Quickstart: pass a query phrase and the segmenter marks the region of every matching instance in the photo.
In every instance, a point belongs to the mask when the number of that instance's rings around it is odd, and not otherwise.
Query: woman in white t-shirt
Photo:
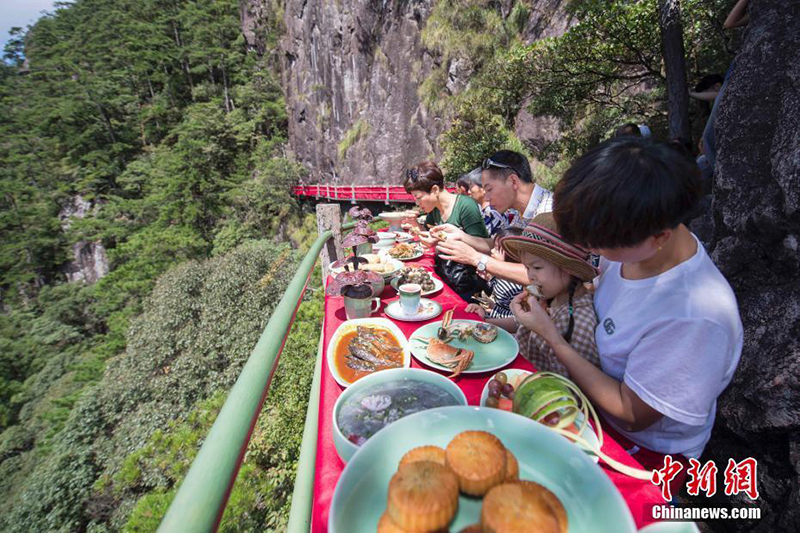
[[[522,311],[520,296],[510,306],[520,323],[545,338],[577,384],[605,416],[608,423],[627,439],[630,448],[644,452],[635,456],[646,468],[661,468],[664,453],[680,460],[700,455],[712,432],[717,398],[731,380],[741,355],[743,330],[734,293],[696,238],[683,223],[701,197],[701,187],[695,164],[668,147],[645,139],[629,137],[609,140],[595,147],[574,163],[555,189],[554,214],[564,240],[584,246],[601,256],[600,275],[595,281],[594,305],[598,316],[596,339],[601,362],[601,370],[572,350],[539,305],[530,305],[531,312]]]

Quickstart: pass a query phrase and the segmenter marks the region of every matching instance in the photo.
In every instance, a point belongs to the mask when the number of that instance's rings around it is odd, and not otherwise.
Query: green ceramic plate
[[[336,486],[331,505],[328,526],[331,533],[375,532],[377,524],[386,507],[388,485],[403,455],[414,447],[425,445],[445,447],[455,435],[465,430],[484,430],[495,434],[519,460],[521,478],[538,482],[554,492],[567,510],[570,533],[636,532],[633,519],[623,498],[606,474],[575,446],[562,437],[534,421],[496,409],[457,406],[433,409],[405,417],[378,432],[357,451],[345,468]],[[448,530],[457,531],[479,521],[481,500],[460,496],[459,510]]]
[[[468,374],[486,372],[503,368],[515,359],[519,351],[519,346],[515,338],[509,333],[499,327],[497,338],[491,343],[483,344],[471,338],[466,341],[455,340],[448,343],[457,348],[464,348],[474,351],[475,355],[471,364],[463,373]],[[416,330],[409,339],[409,346],[413,357],[423,364],[444,371],[453,371],[447,367],[432,362],[426,358],[427,347],[418,339],[435,337],[441,324],[441,320],[423,326]],[[477,321],[456,319],[452,323],[459,323],[463,322],[475,325],[481,323]]]

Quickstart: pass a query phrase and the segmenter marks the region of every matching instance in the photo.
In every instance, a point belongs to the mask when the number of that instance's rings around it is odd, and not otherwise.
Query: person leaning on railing
[[[482,162],[482,182],[485,198],[493,208],[502,213],[514,208],[522,214],[510,225],[523,228],[538,214],[552,211],[552,192],[536,184],[526,157],[516,152],[501,149]],[[480,272],[487,273],[521,285],[526,285],[529,280],[524,265],[504,261],[490,257],[491,251],[495,245],[494,238],[483,238],[472,236],[449,224],[444,224],[432,229],[436,231],[444,231],[447,235],[447,240],[438,244],[437,249],[443,258],[474,267]]]
[[[423,162],[406,170],[404,180],[404,186],[407,192],[412,195],[416,204],[427,214],[425,225],[429,227],[440,225],[444,223],[466,235],[481,239],[488,239],[488,233],[478,204],[469,196],[450,193],[444,186],[443,173],[434,162]],[[474,266],[456,264],[437,255],[436,260],[436,271],[449,286],[465,301],[470,301],[472,294],[485,288],[485,283],[477,276]],[[440,240],[431,235],[421,235],[420,240],[426,247],[433,248]]]

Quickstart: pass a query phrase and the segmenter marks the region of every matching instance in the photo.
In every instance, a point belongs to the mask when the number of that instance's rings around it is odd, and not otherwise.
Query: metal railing
[[[303,294],[322,248],[332,236],[331,230],[319,235],[300,264],[228,396],[159,527],[158,532],[194,532],[215,531],[219,525],[253,430],[266,398],[271,380]],[[318,350],[305,424],[288,526],[290,532],[309,531],[313,495],[314,463],[316,453],[322,346]],[[354,228],[354,222],[342,226],[342,231]]]

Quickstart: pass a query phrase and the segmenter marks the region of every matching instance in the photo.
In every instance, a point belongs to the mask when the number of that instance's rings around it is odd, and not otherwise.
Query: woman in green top
[[[489,237],[479,205],[470,197],[451,193],[445,189],[443,174],[434,162],[423,162],[406,170],[404,182],[405,190],[414,197],[415,203],[427,213],[425,224],[429,227],[445,223],[453,224],[468,234],[478,237]],[[471,295],[485,287],[485,282],[477,276],[474,267],[443,260],[436,256],[436,271],[448,285],[466,301],[470,301]],[[435,246],[439,240],[432,238],[421,238],[422,243],[429,247]]]

